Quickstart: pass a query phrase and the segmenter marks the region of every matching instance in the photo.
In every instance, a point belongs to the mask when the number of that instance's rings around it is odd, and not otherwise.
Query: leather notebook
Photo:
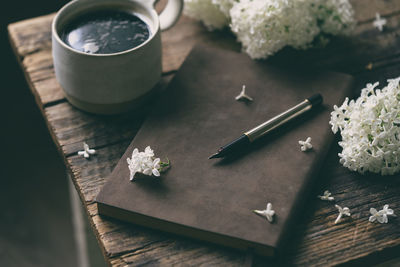
[[[191,52],[167,88],[153,105],[152,110],[98,195],[98,213],[145,226],[244,250],[250,249],[261,255],[272,256],[281,248],[290,233],[291,224],[295,223],[308,189],[316,178],[334,137],[329,125],[330,113],[334,104],[340,104],[350,92],[353,80],[351,76],[333,72],[280,69],[265,62],[251,60],[247,55],[198,45]],[[301,117],[255,142],[246,151],[229,158],[208,160],[209,156],[215,153],[219,147],[237,138],[244,132],[303,101],[315,93],[321,93],[324,99],[321,107]],[[151,146],[158,158],[171,160],[171,168],[159,177],[142,177],[131,181],[126,157],[131,157],[134,147],[143,152],[146,146]],[[276,213],[273,224],[251,210],[265,210],[268,201]],[[236,101],[234,97],[240,93],[242,85],[246,85],[246,93],[253,98],[253,102]],[[299,140],[305,140],[311,136],[313,149],[305,153],[300,150]]]

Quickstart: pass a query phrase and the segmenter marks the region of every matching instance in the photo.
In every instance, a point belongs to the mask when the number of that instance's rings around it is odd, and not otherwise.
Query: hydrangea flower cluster
[[[132,181],[135,177],[136,173],[140,173],[146,175],[151,176],[153,175],[159,177],[162,171],[169,167],[170,162],[161,162],[159,158],[154,158],[154,151],[148,145],[142,153],[136,148],[133,150],[131,158],[127,158],[128,167],[130,171],[130,180]]]
[[[223,28],[229,24],[229,11],[234,1],[235,0],[185,0],[184,12],[187,16],[195,18],[203,22],[206,27],[210,30],[219,29]]]
[[[220,29],[229,25],[233,33],[235,33],[238,40],[242,43],[243,49],[252,59],[266,58],[286,46],[291,46],[297,49],[304,49],[309,47],[317,35],[322,34],[336,35],[350,33],[355,24],[352,7],[348,0],[185,0],[185,14],[196,19],[200,20],[210,29]]]
[[[356,101],[346,98],[344,102],[340,107],[334,106],[334,110],[331,114],[330,123],[335,134],[339,129],[343,140],[339,144],[343,149],[339,155],[341,164],[351,170],[363,173],[368,172],[379,173],[383,175],[392,175],[400,171],[400,95],[399,78],[388,80],[388,85],[381,90],[376,88],[379,83],[371,84],[367,84],[366,88],[362,89],[361,95]]]
[[[348,0],[311,0],[312,11],[314,16],[317,18],[317,24],[319,25],[321,32],[332,35],[338,35],[342,34],[346,35],[350,34],[354,27],[355,26],[354,13],[352,6]]]

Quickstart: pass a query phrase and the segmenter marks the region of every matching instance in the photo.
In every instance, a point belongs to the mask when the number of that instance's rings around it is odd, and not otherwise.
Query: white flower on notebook
[[[320,200],[333,201],[334,199],[334,197],[332,197],[330,192],[327,190],[325,190],[323,195],[318,196],[318,198],[322,199]]]
[[[83,145],[84,150],[82,151],[78,151],[78,155],[84,156],[84,158],[89,158],[91,154],[92,155],[93,155],[97,152],[96,151],[95,149],[90,149],[88,145],[84,142]]]
[[[337,218],[334,223],[337,224],[343,216],[343,215],[347,216],[351,216],[350,211],[351,210],[347,207],[342,208],[341,206],[337,205],[334,206],[338,209],[339,213],[338,217]]]
[[[247,95],[245,91],[246,87],[244,84],[242,87],[242,89],[239,95],[238,95],[234,98],[238,101],[239,100],[244,100],[253,101],[253,98],[248,95]]]
[[[254,210],[252,211],[258,215],[265,217],[268,221],[272,223],[273,222],[273,218],[275,214],[275,212],[276,211],[272,210],[272,204],[270,203],[268,203],[266,209],[264,210]]]
[[[148,145],[142,153],[136,148],[133,150],[131,158],[127,158],[128,167],[130,171],[130,180],[132,181],[137,173],[140,173],[149,176],[154,176],[159,177],[163,171],[170,167],[170,163],[168,159],[167,162],[161,162],[159,158],[154,158],[154,151]]]
[[[388,216],[395,216],[394,211],[391,209],[389,209],[389,205],[385,204],[387,205],[384,205],[383,209],[378,211],[374,208],[372,208],[370,209],[371,217],[370,215],[369,220],[370,222],[374,222],[376,221],[380,223],[387,223],[388,221]]]
[[[312,140],[311,137],[308,137],[305,141],[301,141],[301,140],[297,142],[301,145],[301,151],[303,151],[304,152],[309,150],[313,148],[312,144],[311,143]]]

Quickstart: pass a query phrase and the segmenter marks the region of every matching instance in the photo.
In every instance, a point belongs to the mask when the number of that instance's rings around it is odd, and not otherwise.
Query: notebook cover
[[[318,177],[318,171],[334,137],[328,124],[333,104],[342,103],[345,96],[349,94],[353,80],[351,76],[330,72],[279,69],[264,62],[254,61],[243,54],[197,45],[192,51],[165,91],[154,105],[153,109],[97,197],[99,213],[152,228],[200,239],[240,249],[252,249],[259,254],[271,256],[282,246],[284,238],[290,234],[290,225],[297,222],[296,215],[313,180]],[[256,142],[240,155],[227,160],[209,160],[208,157],[220,147],[240,136],[244,132],[297,104],[315,93],[322,93],[324,104],[318,109],[302,117]],[[135,147],[142,151],[149,145],[161,159],[169,158],[172,167],[159,178],[148,177],[130,181],[127,160]],[[267,202],[271,202],[276,213],[274,222],[270,223],[264,218],[252,213],[254,209],[265,210]],[[246,92],[255,100],[249,103],[234,100],[240,92],[242,85],[246,85]],[[303,153],[298,142],[311,136],[314,149]]]

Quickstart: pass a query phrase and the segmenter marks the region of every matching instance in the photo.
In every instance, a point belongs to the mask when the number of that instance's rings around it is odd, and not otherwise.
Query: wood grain
[[[85,207],[107,262],[113,266],[140,265],[194,265],[241,266],[246,262],[246,254],[232,250],[151,230],[99,216],[94,198],[141,125],[145,112],[109,117],[98,116],[82,112],[71,106],[64,98],[62,91],[55,78],[52,62],[50,25],[54,14],[40,17],[15,23],[8,26],[11,43],[26,76],[29,85],[46,120],[50,132],[73,178],[74,183]],[[396,212],[400,210],[400,178],[365,177],[352,173],[339,166],[337,158],[337,145],[329,155],[319,181],[312,192],[300,224],[296,226],[296,234],[290,239],[283,263],[255,257],[254,266],[264,266],[266,262],[272,265],[320,266],[355,263],[372,263],[386,257],[391,257],[400,251],[400,218],[394,218],[387,224],[372,224],[368,222],[369,207],[379,208],[388,203]],[[352,0],[359,23],[353,35],[345,38],[335,38],[327,47],[300,51],[285,49],[269,60],[283,64],[311,65],[326,69],[333,69],[356,75],[358,90],[368,82],[379,80],[383,83],[387,78],[400,76],[400,0]],[[200,42],[215,46],[238,51],[240,46],[228,31],[207,32],[201,24],[183,16],[175,27],[162,34],[163,48],[163,65],[164,77],[159,86],[163,88],[179,67],[194,44]],[[332,204],[315,200],[315,196],[327,188],[334,194],[339,205],[348,206],[352,212],[352,217],[337,225],[332,224],[338,214]],[[76,151],[81,150],[83,140],[96,149],[97,155],[88,160],[77,156]],[[377,11],[389,20],[382,34],[371,25]],[[365,69],[368,63],[372,63],[372,70]]]

